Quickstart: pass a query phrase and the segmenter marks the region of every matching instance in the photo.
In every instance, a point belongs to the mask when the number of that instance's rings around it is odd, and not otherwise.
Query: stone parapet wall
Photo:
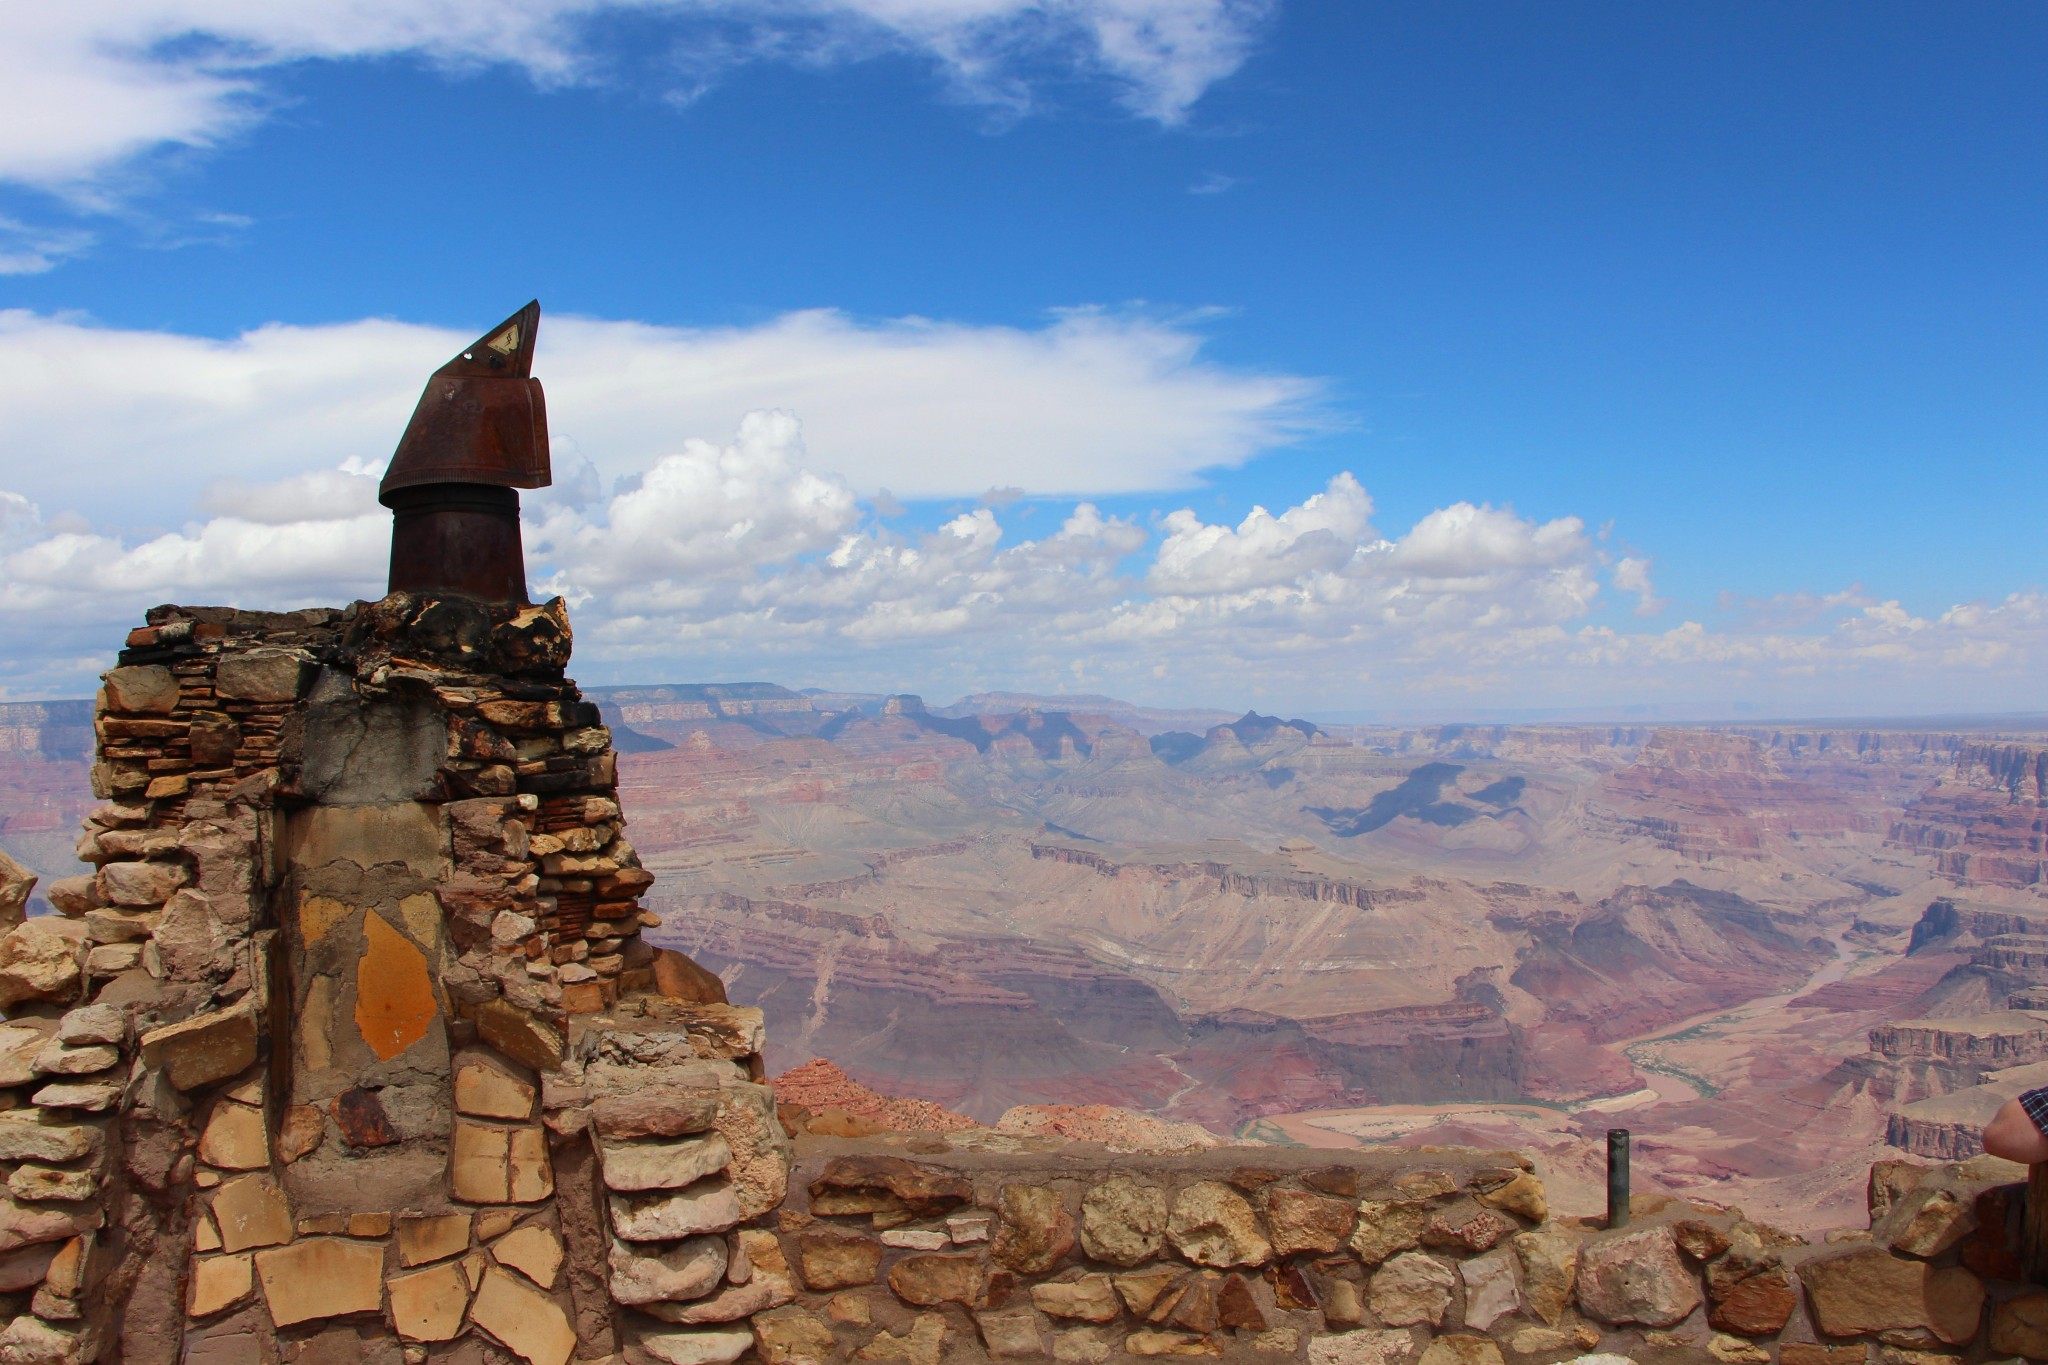
[[[1541,1179],[1511,1153],[1224,1148],[1183,1155],[1124,1154],[982,1132],[845,1140],[801,1138],[790,1197],[777,1218],[778,1256],[790,1267],[795,1298],[752,1319],[767,1365],[903,1360],[917,1365],[1013,1358],[1095,1365],[1142,1356],[1200,1356],[1255,1365],[1494,1365],[1573,1360],[1595,1352],[1642,1362],[1710,1361],[1794,1365],[1937,1365],[2009,1357],[2048,1358],[2048,1293],[2017,1283],[2018,1168],[1986,1159],[1948,1168],[1884,1162],[1871,1175],[1872,1229],[1811,1243],[1724,1211],[1640,1198],[1632,1226],[1618,1231],[1548,1214]]]

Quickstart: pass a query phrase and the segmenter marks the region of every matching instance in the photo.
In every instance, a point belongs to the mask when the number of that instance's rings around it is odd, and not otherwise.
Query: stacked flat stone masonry
[[[801,1139],[792,1192],[777,1221],[779,1258],[794,1269],[795,1300],[757,1314],[752,1324],[767,1365],[1034,1359],[1089,1365],[1156,1356],[1207,1357],[1258,1365],[1502,1365],[1573,1360],[1811,1365],[1939,1365],[2048,1355],[2048,1292],[2017,1283],[2018,1168],[1985,1159],[1949,1168],[1882,1162],[1871,1177],[1871,1228],[1813,1244],[1729,1212],[1646,1198],[1625,1230],[1549,1216],[1541,1179],[1512,1154],[1446,1150],[1376,1153],[1233,1147],[1173,1156],[1131,1155],[983,1132],[879,1139]]]
[[[720,1353],[770,1281],[747,1256],[742,1223],[773,1208],[783,1190],[787,1145],[759,1076],[760,1015],[727,1006],[714,977],[643,941],[645,873],[624,834],[608,732],[565,674],[571,634],[559,601],[535,608],[398,595],[345,609],[278,614],[160,607],[129,638],[96,708],[98,797],[78,851],[97,871],[50,887],[59,916],[20,923],[0,944],[0,1173],[9,1187],[0,1211],[0,1361],[247,1362],[676,1360]],[[610,1281],[638,1255],[695,1258],[693,1276],[615,1297]]]

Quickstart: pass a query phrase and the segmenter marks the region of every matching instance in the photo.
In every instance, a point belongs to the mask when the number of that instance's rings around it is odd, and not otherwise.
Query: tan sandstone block
[[[491,1246],[491,1253],[499,1263],[516,1270],[546,1290],[553,1288],[564,1257],[563,1245],[552,1229],[542,1224],[529,1224],[510,1233]]]
[[[481,1060],[467,1060],[455,1070],[454,1101],[457,1112],[472,1116],[524,1121],[532,1117],[536,1088],[515,1074],[505,1065]]]
[[[442,1215],[404,1216],[397,1220],[399,1258],[402,1266],[411,1267],[459,1255],[468,1248],[471,1220],[469,1214],[454,1213]]]
[[[545,1294],[506,1271],[493,1266],[486,1271],[471,1308],[471,1320],[493,1338],[534,1365],[565,1365],[576,1345],[576,1335],[561,1307]]]
[[[201,1137],[198,1150],[200,1159],[215,1167],[230,1170],[254,1170],[267,1167],[270,1154],[266,1122],[261,1110],[234,1103],[224,1103],[217,1105]]]
[[[257,1035],[252,1002],[244,1001],[225,1010],[202,1015],[146,1032],[140,1040],[144,1065],[164,1068],[172,1085],[184,1092],[243,1073],[256,1059]]]
[[[461,1332],[470,1298],[470,1284],[460,1262],[452,1262],[394,1276],[389,1281],[390,1313],[400,1337],[412,1341],[439,1341],[452,1339]]]
[[[216,1191],[211,1205],[224,1250],[238,1253],[249,1248],[278,1245],[290,1241],[293,1234],[293,1221],[289,1204],[283,1192],[268,1173],[254,1173],[227,1180]]]
[[[187,1313],[193,1317],[208,1316],[240,1303],[253,1292],[253,1256],[245,1254],[199,1257],[194,1263],[187,1297]]]
[[[256,1269],[272,1321],[280,1327],[319,1319],[381,1310],[383,1247],[342,1238],[315,1238],[255,1253]]]

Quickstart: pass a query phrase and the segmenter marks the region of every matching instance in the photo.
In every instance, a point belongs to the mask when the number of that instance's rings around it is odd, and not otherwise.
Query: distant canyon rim
[[[1109,699],[989,695],[930,710],[919,699],[738,684],[585,689],[612,724],[633,843],[656,880],[659,938],[722,974],[734,1003],[765,1009],[771,1072],[826,1058],[863,1086],[989,1122],[1016,1105],[1114,1105],[1251,1139],[1312,1146],[1454,1143],[1525,1149],[1546,1162],[1561,1205],[1596,1208],[1600,1133],[1612,1125],[1635,1132],[1638,1187],[1728,1204],[1793,1228],[1860,1222],[1868,1164],[1888,1156],[1960,1159],[1997,1102],[2048,1075],[2048,726],[1323,726],[1277,717],[1139,708]],[[71,873],[92,745],[89,702],[0,704],[0,846],[49,880]]]

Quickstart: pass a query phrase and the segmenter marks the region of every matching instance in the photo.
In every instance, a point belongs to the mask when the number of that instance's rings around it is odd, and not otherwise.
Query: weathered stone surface
[[[1503,1238],[1515,1232],[1517,1227],[1502,1214],[1468,1204],[1435,1212],[1425,1226],[1421,1238],[1423,1246],[1478,1252],[1488,1251]]]
[[[197,1257],[192,1264],[186,1304],[188,1314],[194,1318],[210,1316],[242,1303],[250,1297],[254,1290],[253,1257],[246,1254]]]
[[[880,1244],[868,1238],[823,1231],[811,1231],[800,1234],[797,1240],[799,1270],[805,1285],[814,1290],[827,1290],[871,1283],[875,1280],[883,1253]]]
[[[46,1085],[36,1090],[31,1097],[31,1103],[45,1109],[73,1109],[102,1114],[112,1108],[121,1095],[121,1086],[111,1082],[71,1082]]]
[[[1071,1252],[1076,1244],[1076,1228],[1061,1192],[1049,1186],[1013,1184],[1003,1186],[999,1198],[999,1221],[990,1252],[998,1262],[1022,1274],[1043,1274]]]
[[[280,1326],[382,1309],[382,1248],[374,1244],[341,1238],[313,1238],[255,1253],[257,1274],[272,1321]]]
[[[278,1158],[287,1164],[297,1161],[317,1149],[325,1137],[325,1118],[316,1106],[302,1105],[287,1107],[282,1118],[276,1144]]]
[[[1095,1184],[1083,1195],[1080,1240],[1089,1257],[1118,1266],[1136,1266],[1156,1257],[1162,1247],[1168,1212],[1166,1193],[1163,1189],[1119,1175]]]
[[[101,676],[105,686],[107,709],[111,712],[130,715],[170,715],[181,697],[177,680],[170,670],[160,665],[132,665],[113,669]]]
[[[61,1248],[72,1244],[49,1242],[19,1248],[10,1252],[0,1253],[0,1292],[11,1293],[34,1288],[43,1282]]]
[[[835,1158],[809,1187],[814,1212],[827,1216],[903,1213],[915,1218],[932,1218],[973,1200],[972,1183],[956,1173],[885,1155],[859,1155]]]
[[[102,1212],[96,1204],[63,1203],[28,1204],[9,1197],[0,1199],[0,1252],[12,1251],[22,1247],[66,1240],[78,1234],[94,1230],[101,1225]]]
[[[926,1251],[942,1250],[953,1243],[947,1233],[935,1230],[925,1230],[904,1228],[885,1230],[879,1234],[879,1239],[884,1246],[893,1248]]]
[[[1923,1186],[1904,1195],[1893,1208],[1879,1233],[1879,1238],[1898,1252],[1922,1258],[1932,1258],[1953,1246],[1975,1228],[1973,1208],[1946,1188]]]
[[[1357,1225],[1350,1239],[1352,1249],[1367,1266],[1377,1265],[1397,1253],[1418,1247],[1430,1215],[1428,1206],[1420,1201],[1364,1201],[1359,1205]]]
[[[950,1301],[971,1308],[982,1297],[985,1270],[978,1256],[956,1254],[923,1254],[906,1257],[889,1270],[888,1284],[898,1297],[915,1306],[933,1307]]]
[[[2037,1360],[2048,1359],[2048,1293],[2036,1291],[2019,1295],[1996,1306],[1991,1315],[1990,1345],[1993,1352],[2002,1355],[2017,1355]]]
[[[1840,1337],[1892,1330],[1927,1329],[1945,1341],[1958,1344],[1974,1334],[1984,1298],[1983,1286],[1972,1273],[1959,1268],[1937,1269],[1922,1262],[1898,1257],[1881,1248],[1865,1247],[1842,1255],[1804,1262],[1799,1277],[1806,1288],[1816,1325],[1823,1334]]]
[[[619,1140],[678,1137],[712,1129],[718,1112],[718,1094],[715,1087],[693,1089],[651,1087],[634,1093],[600,1096],[591,1108],[598,1133],[605,1138]]]
[[[942,1355],[948,1332],[944,1318],[934,1312],[918,1315],[908,1331],[900,1335],[881,1333],[857,1353],[858,1358],[866,1360],[903,1360],[909,1365],[936,1365]]]
[[[1091,1273],[1070,1281],[1040,1284],[1030,1287],[1032,1306],[1049,1317],[1108,1323],[1120,1315],[1120,1299],[1109,1276]]]
[[[98,1192],[98,1176],[90,1169],[70,1170],[23,1163],[7,1177],[7,1188],[17,1199],[28,1202],[75,1202],[94,1198]]]
[[[1310,1338],[1308,1345],[1308,1365],[1405,1365],[1415,1357],[1415,1340],[1410,1332],[1387,1330],[1363,1330]]]
[[[200,1015],[152,1030],[141,1037],[141,1055],[146,1066],[163,1068],[172,1085],[185,1092],[238,1075],[256,1061],[257,1030],[252,1007],[246,1001],[224,1010]]]
[[[722,1087],[714,1126],[734,1153],[726,1169],[746,1217],[754,1218],[781,1206],[787,1195],[789,1170],[793,1158],[790,1140],[777,1117],[773,1091],[767,1085],[746,1083]]]
[[[1221,1354],[1221,1346],[1205,1335],[1185,1332],[1141,1330],[1126,1335],[1123,1345],[1126,1353],[1141,1357],[1168,1356],[1212,1356]]]
[[[1548,1217],[1547,1197],[1542,1181],[1532,1173],[1521,1172],[1504,1184],[1477,1195],[1478,1202],[1490,1208],[1505,1211],[1532,1222],[1543,1223]]]
[[[77,1365],[86,1358],[81,1347],[83,1338],[80,1332],[57,1327],[24,1313],[13,1319],[0,1333],[0,1365]]]
[[[54,910],[70,918],[82,918],[104,905],[98,894],[96,875],[86,874],[52,880],[45,892]]]
[[[289,1204],[280,1188],[268,1173],[257,1172],[227,1180],[216,1191],[210,1207],[225,1251],[236,1252],[251,1248],[277,1245],[290,1241],[294,1230]]]
[[[20,924],[0,937],[0,1008],[10,1008],[25,1001],[69,999],[76,995],[81,976],[78,944],[53,929],[46,918]],[[65,920],[62,924],[75,925],[74,921]]]
[[[470,1320],[493,1338],[534,1365],[565,1365],[576,1347],[576,1334],[562,1308],[550,1297],[505,1270],[494,1266],[487,1268],[470,1309]],[[751,1333],[745,1337],[751,1345]]]
[[[450,1182],[456,1198],[471,1203],[531,1203],[545,1198],[553,1191],[553,1177],[543,1131],[538,1127],[500,1128],[460,1119],[455,1122],[450,1151]]]
[[[439,1015],[439,1005],[426,959],[420,948],[379,914],[369,913],[363,919],[365,948],[358,962],[354,1018],[359,1035],[380,1060],[389,1061],[424,1039]]]
[[[832,1358],[835,1342],[831,1328],[804,1309],[792,1306],[769,1310],[755,1316],[752,1321],[755,1342],[765,1365],[823,1365]]]
[[[334,1098],[330,1105],[330,1112],[342,1141],[351,1148],[361,1149],[388,1146],[398,1143],[402,1136],[384,1108],[381,1091],[352,1086]]]
[[[1667,1225],[1588,1242],[1579,1253],[1577,1299],[1581,1311],[1596,1321],[1615,1325],[1628,1324],[1668,1327],[1684,1319],[1701,1302],[1697,1281],[1680,1259],[1674,1234]]]
[[[269,1161],[269,1145],[267,1127],[261,1110],[233,1103],[219,1103],[215,1108],[200,1139],[198,1154],[201,1160],[215,1167],[231,1170],[253,1170],[266,1167]]]
[[[1271,1187],[1265,1195],[1266,1222],[1274,1252],[1281,1256],[1303,1253],[1329,1254],[1342,1246],[1352,1233],[1356,1217],[1355,1206],[1343,1200],[1284,1187]]]
[[[1363,1325],[1368,1318],[1362,1286],[1356,1282],[1342,1278],[1326,1281],[1320,1299],[1325,1324],[1334,1328],[1351,1328]],[[1310,1293],[1308,1306],[1313,1307],[1317,1296]]]
[[[1724,1240],[1724,1252],[1708,1265],[1705,1277],[1709,1302],[1709,1324],[1720,1331],[1749,1336],[1770,1335],[1782,1329],[1796,1306],[1796,1293],[1778,1252],[1767,1245],[1748,1224],[1738,1224]]]
[[[1418,1365],[1503,1365],[1504,1358],[1498,1345],[1487,1337],[1468,1334],[1447,1334],[1431,1342],[1421,1355]]]
[[[161,905],[190,881],[190,870],[182,864],[156,861],[118,861],[104,864],[96,876],[96,890],[103,903],[111,906],[139,908]],[[5,961],[5,953],[0,951],[0,963]]]
[[[415,1215],[399,1217],[396,1224],[399,1261],[402,1266],[413,1267],[459,1255],[469,1247],[472,1219],[464,1212],[439,1215]]]
[[[461,1333],[471,1294],[469,1280],[460,1262],[451,1262],[393,1276],[389,1282],[390,1316],[400,1336],[409,1341],[448,1341]]]
[[[1114,1338],[1103,1328],[1088,1327],[1055,1333],[1053,1340],[1053,1356],[1065,1365],[1104,1365],[1115,1347]]]
[[[1186,1187],[1175,1201],[1168,1221],[1167,1236],[1177,1253],[1196,1264],[1221,1267],[1263,1264],[1273,1257],[1273,1248],[1260,1229],[1256,1213],[1242,1195],[1223,1182],[1203,1181]]]
[[[1147,1315],[1168,1287],[1181,1278],[1182,1272],[1171,1268],[1162,1268],[1115,1276],[1114,1281],[1119,1295],[1131,1313],[1141,1317]]]
[[[793,1286],[778,1277],[756,1276],[744,1285],[733,1285],[709,1297],[689,1302],[656,1302],[642,1305],[640,1311],[671,1323],[690,1325],[727,1323],[749,1318],[759,1312],[788,1303],[795,1297]]]
[[[491,1253],[499,1263],[516,1270],[544,1289],[553,1289],[564,1258],[564,1249],[561,1239],[546,1224],[534,1223],[517,1229],[492,1244]]]
[[[69,1162],[97,1152],[102,1144],[102,1131],[96,1126],[63,1122],[53,1116],[30,1110],[0,1111],[0,1161]]]
[[[1144,1316],[1149,1322],[1183,1330],[1206,1333],[1215,1331],[1219,1324],[1217,1301],[1217,1277],[1212,1273],[1183,1274],[1156,1300]]]
[[[609,1200],[615,1234],[628,1241],[670,1241],[727,1229],[741,1221],[745,1214],[732,1188],[724,1181],[712,1180],[687,1191],[636,1196],[614,1194]]]
[[[1465,1285],[1464,1326],[1475,1332],[1488,1332],[1500,1318],[1519,1312],[1521,1308],[1521,1294],[1515,1267],[1515,1255],[1511,1249],[1503,1247],[1462,1263],[1458,1268]]]
[[[1217,1307],[1220,1325],[1226,1328],[1259,1332],[1266,1330],[1268,1323],[1249,1282],[1244,1276],[1234,1274],[1226,1277],[1217,1294]]]
[[[215,669],[214,684],[216,695],[224,699],[264,702],[288,702],[297,699],[310,675],[311,659],[296,650],[260,648],[223,655]]]
[[[1772,1357],[1768,1349],[1739,1337],[1716,1332],[1708,1341],[1707,1353],[1710,1358],[1725,1365],[1770,1365]]]
[[[989,1356],[998,1359],[1042,1357],[1047,1354],[1041,1329],[1041,1321],[1030,1308],[1014,1308],[1000,1311],[984,1311],[974,1315],[977,1329]]]
[[[1700,1219],[1679,1220],[1672,1225],[1675,1239],[1680,1250],[1695,1261],[1706,1262],[1729,1250],[1732,1240],[1728,1232]]]
[[[73,1045],[107,1044],[118,1045],[125,1038],[125,1021],[121,1009],[116,1005],[101,1004],[78,1007],[67,1012],[59,1022],[57,1037],[60,1042]]]
[[[1383,1323],[1391,1326],[1440,1325],[1450,1303],[1457,1276],[1448,1264],[1423,1252],[1412,1251],[1393,1256],[1374,1273],[1367,1288],[1370,1307]]]
[[[531,1118],[538,1089],[504,1062],[494,1057],[477,1055],[464,1058],[455,1066],[454,1103],[456,1112],[478,1117],[524,1121]]]
[[[636,1346],[665,1365],[730,1365],[755,1345],[755,1335],[751,1330],[726,1328],[701,1331],[642,1331],[635,1339]]]
[[[562,1036],[550,1026],[504,999],[494,999],[476,1007],[473,1016],[482,1040],[508,1057],[538,1071],[549,1071],[560,1068],[564,1050]]]
[[[642,1251],[619,1241],[611,1244],[608,1254],[609,1284],[612,1296],[623,1304],[636,1305],[660,1301],[696,1300],[716,1290],[728,1270],[728,1252],[724,1238],[705,1236],[686,1239],[671,1247]],[[875,1269],[870,1265],[867,1279],[872,1280]]]
[[[704,1137],[680,1140],[600,1145],[600,1160],[605,1186],[619,1192],[680,1189],[724,1169],[732,1158],[732,1150],[722,1134],[712,1133]]]
[[[9,1087],[27,1084],[36,1078],[37,1073],[34,1066],[34,1060],[46,1045],[48,1034],[34,1027],[0,1026],[0,1085]]]
[[[1787,1342],[1780,1345],[1779,1352],[1779,1365],[1866,1365],[1867,1349],[1861,1344],[1846,1346],[1832,1346],[1820,1344]]]

